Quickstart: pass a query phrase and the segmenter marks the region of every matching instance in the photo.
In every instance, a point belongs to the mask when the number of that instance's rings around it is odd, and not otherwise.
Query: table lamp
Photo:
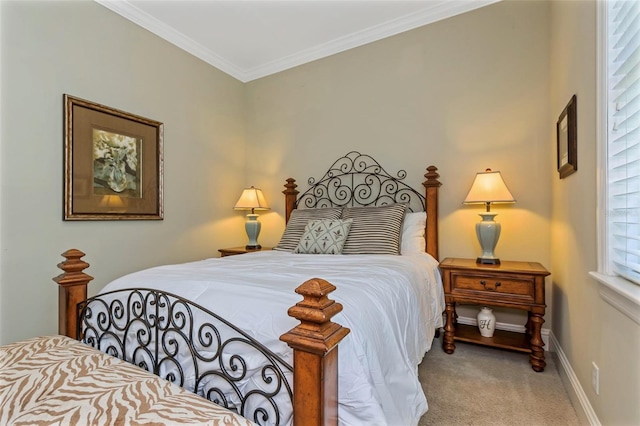
[[[255,212],[257,210],[269,210],[269,207],[261,190],[252,186],[250,188],[244,189],[234,208],[236,210],[250,210],[251,212],[246,215],[247,219],[245,223],[245,228],[249,241],[245,249],[260,249],[261,245],[257,241],[261,228],[261,223],[257,220],[258,216]]]
[[[491,171],[491,169],[486,169],[486,171],[477,173],[475,179],[469,192],[463,204],[472,204],[481,203],[486,205],[486,212],[478,214],[482,217],[482,221],[476,224],[476,233],[482,249],[482,255],[476,259],[476,263],[481,264],[500,264],[500,259],[495,256],[494,250],[499,238],[501,230],[501,225],[493,220],[497,213],[490,212],[490,207],[492,203],[513,203],[516,201],[508,189],[499,171]]]

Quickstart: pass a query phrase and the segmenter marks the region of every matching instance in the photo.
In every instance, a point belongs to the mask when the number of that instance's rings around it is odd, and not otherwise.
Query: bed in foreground
[[[212,425],[247,426],[255,424],[248,420],[129,363],[96,350],[78,341],[65,336],[44,336],[0,347],[0,425],[122,425],[150,424],[179,425]]]
[[[417,365],[430,347],[435,330],[442,326],[443,296],[437,265],[437,174],[432,166],[425,176],[426,198],[403,182],[405,172],[390,177],[379,164],[367,156],[352,152],[337,161],[319,182],[310,179],[310,189],[299,196],[292,178],[285,186],[287,227],[277,250],[154,268],[125,276],[104,287],[100,295],[85,302],[88,278],[82,271],[87,265],[76,256],[64,269],[79,278],[58,278],[61,291],[61,331],[145,368],[261,424],[289,424],[292,418],[300,425],[310,416],[327,421],[326,399],[338,400],[337,412],[340,424],[415,424],[428,407],[417,376]],[[312,224],[348,224],[342,249],[345,255],[324,254],[316,248],[308,252],[300,245]],[[298,324],[284,312],[300,298],[293,293],[300,282],[308,280],[316,284],[295,290],[306,298],[288,312],[302,323]],[[300,339],[323,335],[323,342],[299,352]],[[332,347],[349,332],[329,320],[334,314],[337,323],[350,327],[352,332],[340,345],[340,358]],[[342,313],[326,295],[337,287],[332,297],[346,308]],[[325,373],[340,370],[336,383]],[[314,408],[307,405],[309,400],[321,401]]]

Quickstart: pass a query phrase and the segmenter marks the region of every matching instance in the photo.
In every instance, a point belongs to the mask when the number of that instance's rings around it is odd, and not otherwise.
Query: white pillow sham
[[[425,253],[425,238],[426,216],[426,212],[407,212],[404,219],[401,237],[401,247],[400,251],[402,255],[416,253]]]

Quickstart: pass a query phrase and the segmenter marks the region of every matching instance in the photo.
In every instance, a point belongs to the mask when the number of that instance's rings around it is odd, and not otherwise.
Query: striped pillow
[[[389,254],[396,255],[400,254],[400,237],[406,209],[406,204],[394,204],[378,207],[353,207],[343,208],[342,219],[354,219],[347,239],[342,254]]]
[[[297,209],[293,210],[283,235],[278,245],[274,248],[275,250],[292,251],[296,248],[305,230],[306,226],[310,220],[319,219],[339,219],[343,208],[336,208],[308,209]]]

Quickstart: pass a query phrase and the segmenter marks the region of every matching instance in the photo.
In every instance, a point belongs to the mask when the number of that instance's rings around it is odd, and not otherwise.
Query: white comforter
[[[248,254],[152,268],[125,276],[107,285],[102,292],[126,288],[154,288],[177,294],[211,310],[242,329],[292,364],[292,351],[278,338],[299,322],[287,315],[287,309],[302,299],[293,290],[309,278],[323,278],[338,287],[329,297],[343,304],[344,310],[332,320],[352,330],[340,344],[339,361],[339,416],[341,425],[415,425],[427,409],[427,402],[418,379],[417,368],[426,351],[430,349],[435,329],[442,326],[444,297],[436,260],[425,254],[396,256],[378,255],[309,255],[275,251]]]

